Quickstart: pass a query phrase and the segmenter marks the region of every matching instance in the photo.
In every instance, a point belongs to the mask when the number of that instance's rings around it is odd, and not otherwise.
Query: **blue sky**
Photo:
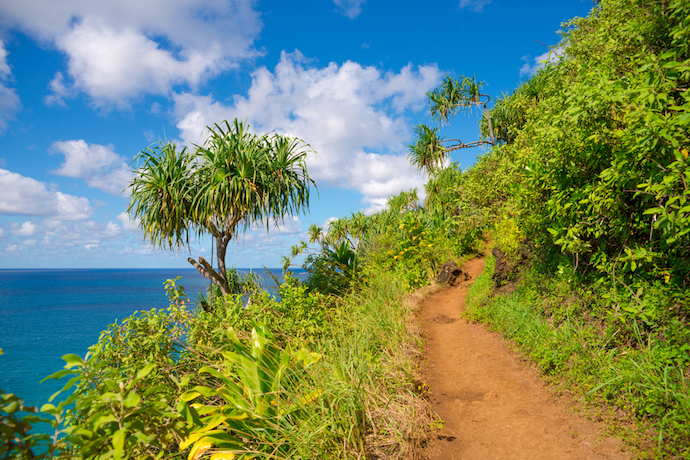
[[[591,0],[532,1],[496,0],[411,1],[339,0],[256,1],[242,0],[26,0],[0,2],[0,268],[51,268],[188,267],[187,256],[210,255],[211,241],[204,238],[177,252],[153,250],[124,212],[129,200],[124,189],[132,177],[130,161],[144,147],[165,138],[187,145],[203,143],[203,127],[227,119],[244,118],[260,133],[274,130],[300,137],[319,153],[308,158],[309,173],[319,186],[307,215],[293,216],[268,232],[260,225],[244,234],[228,252],[227,263],[239,267],[279,266],[279,260],[313,223],[323,225],[328,219],[360,211],[371,213],[384,207],[387,196],[415,187],[422,189],[426,178],[408,165],[406,145],[413,142],[413,128],[420,123],[430,124],[425,95],[447,75],[475,75],[486,83],[484,89],[493,99],[516,88],[548,55],[548,48],[558,45],[561,22],[589,14]],[[441,134],[468,142],[478,138],[477,115],[457,117]],[[454,151],[453,159],[466,169],[481,150]]]

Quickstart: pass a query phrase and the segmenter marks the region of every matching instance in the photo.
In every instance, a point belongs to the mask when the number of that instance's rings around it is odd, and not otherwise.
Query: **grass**
[[[266,296],[257,296],[250,309],[244,309],[242,299],[229,297],[219,301],[213,314],[200,311],[191,316],[177,308],[148,312],[109,327],[109,334],[102,335],[102,353],[94,363],[77,357],[80,369],[67,372],[77,378],[79,411],[70,416],[77,435],[62,437],[54,457],[47,454],[32,458],[100,457],[113,451],[120,458],[158,458],[199,460],[232,451],[236,458],[296,459],[422,459],[421,449],[435,419],[417,384],[421,340],[411,316],[417,304],[408,300],[407,284],[402,274],[385,271],[335,300],[305,293],[299,283],[283,285],[283,303]],[[171,338],[169,325],[184,320],[184,344]],[[118,388],[129,393],[114,410],[112,401]],[[32,446],[18,447],[10,452],[30,457]],[[117,422],[101,422],[104,413],[120,416]],[[198,410],[201,418],[195,421],[188,407]],[[161,424],[166,420],[177,428],[174,433]],[[127,437],[116,434],[124,431],[118,422],[127,423]],[[92,372],[92,368],[104,369],[105,374]],[[175,344],[184,347],[182,358]],[[305,327],[312,331],[308,334],[299,333]],[[163,363],[175,365],[172,372]],[[182,300],[171,297],[173,304]]]
[[[468,297],[468,318],[484,323],[508,339],[523,353],[529,356],[548,379],[586,400],[590,409],[608,414],[612,429],[636,447],[641,458],[690,459],[690,388],[688,378],[689,369],[682,367],[683,357],[677,357],[677,344],[648,335],[645,339],[640,332],[637,340],[621,340],[620,325],[612,315],[602,321],[593,314],[598,308],[596,296],[579,291],[568,282],[555,278],[545,279],[529,273],[524,276],[515,292],[506,296],[492,296],[492,274],[495,260],[489,256],[484,272],[471,288]],[[634,324],[630,327],[634,331],[638,326]]]
[[[420,451],[431,425],[432,420],[427,401],[420,397],[413,383],[418,380],[416,363],[420,352],[417,331],[409,329],[409,318],[415,305],[407,301],[404,280],[391,274],[382,274],[360,290],[341,299],[330,326],[325,328],[316,345],[323,358],[310,370],[311,384],[323,392],[317,403],[307,407],[298,424],[291,426],[281,434],[295,447],[291,458],[349,458],[414,459],[421,458]]]

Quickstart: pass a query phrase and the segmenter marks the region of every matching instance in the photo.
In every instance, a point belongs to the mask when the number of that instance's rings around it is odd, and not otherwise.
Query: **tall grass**
[[[382,274],[361,290],[341,299],[341,303],[330,327],[325,329],[319,343],[319,351],[323,357],[311,374],[314,387],[323,389],[323,394],[318,403],[309,408],[310,413],[301,424],[285,435],[291,437],[301,458],[353,458],[410,459],[421,458],[419,451],[430,425],[430,412],[425,401],[416,394],[414,384],[416,377],[415,357],[419,352],[419,343],[408,328],[406,320],[415,305],[405,301],[406,292],[404,282],[393,275]]]

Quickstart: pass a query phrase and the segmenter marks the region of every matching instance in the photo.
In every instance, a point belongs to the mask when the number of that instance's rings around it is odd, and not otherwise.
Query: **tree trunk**
[[[226,277],[228,275],[223,276],[211,267],[211,266],[201,255],[198,262],[189,256],[188,262],[196,268],[201,275],[218,286],[224,295],[230,294],[229,286]]]
[[[216,254],[218,265],[218,271],[214,270],[212,266],[201,255],[198,262],[191,257],[187,259],[197,270],[200,274],[218,286],[223,295],[234,294],[230,290],[229,284],[227,278],[227,271],[225,261],[227,247],[232,238],[232,230],[228,231],[220,231],[212,222],[208,222],[208,229],[216,241]],[[240,219],[236,216],[225,228],[234,229]]]
[[[218,270],[223,280],[223,285],[218,287],[220,287],[224,295],[231,294],[227,279],[227,271],[225,261],[227,246],[229,243],[232,235],[222,235],[220,234],[216,236],[216,254],[218,266]]]
[[[491,117],[489,111],[486,106],[486,102],[483,106],[487,119],[491,141],[492,146],[495,146],[496,144]]]

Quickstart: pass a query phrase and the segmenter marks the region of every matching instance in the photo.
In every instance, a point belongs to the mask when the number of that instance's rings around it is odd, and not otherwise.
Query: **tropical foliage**
[[[690,6],[684,1],[601,0],[588,16],[565,24],[560,59],[547,64],[511,94],[499,98],[491,109],[475,78],[446,78],[440,88],[428,94],[431,114],[443,125],[463,109],[480,108],[482,141],[493,147],[465,172],[448,160],[451,149],[471,145],[441,137],[439,128],[417,127],[418,141],[410,147],[410,163],[430,173],[423,204],[414,189],[392,196],[384,210],[369,216],[359,213],[331,222],[327,229],[313,226],[287,259],[279,300],[224,271],[222,276],[200,258],[201,269],[224,279],[223,294],[206,299],[207,307],[192,312],[177,279],[166,283],[171,308],[140,313],[108,328],[86,356],[65,355],[66,368],[51,377],[70,377],[63,391],[74,391],[65,401],[41,408],[57,435],[28,435],[38,413],[12,394],[1,394],[0,456],[27,458],[413,458],[435,423],[416,379],[419,337],[405,328],[412,307],[402,301],[404,294],[432,281],[440,265],[451,259],[461,262],[489,242],[505,253],[514,270],[512,295],[497,295],[491,278],[494,259],[472,289],[468,318],[486,323],[520,346],[550,380],[585,398],[643,458],[690,458],[690,295],[689,127],[690,123]],[[176,248],[193,235],[209,232],[224,249],[239,228],[253,220],[280,217],[305,209],[310,181],[303,166],[305,145],[285,137],[250,135],[242,123],[211,128],[211,139],[192,155],[168,143],[140,154],[144,164],[133,184],[133,214],[156,245]],[[303,255],[308,277],[302,282],[288,270],[297,255]]]
[[[501,146],[492,150],[483,164],[493,163],[501,175],[491,177],[508,185],[486,188],[491,195],[501,188],[502,198],[493,209],[495,238],[507,249],[527,239],[537,247],[533,268],[525,272],[520,289],[511,298],[488,298],[487,290],[478,292],[474,317],[493,325],[524,346],[547,374],[560,376],[592,399],[611,406],[639,428],[635,431],[619,426],[633,444],[644,445],[647,428],[654,428],[656,448],[642,455],[688,459],[690,448],[688,375],[690,328],[688,324],[690,273],[690,208],[688,204],[688,170],[690,54],[686,38],[690,32],[690,8],[686,1],[654,2],[612,0],[599,2],[589,16],[566,23],[560,60],[547,65],[513,93],[497,101],[490,113]],[[485,120],[481,128],[485,136],[489,128]]]
[[[203,257],[187,259],[202,275],[217,285],[223,294],[231,294],[225,261],[228,244],[236,237],[238,229],[246,228],[253,222],[264,223],[268,228],[271,222],[280,223],[285,216],[296,214],[308,209],[311,181],[306,170],[306,156],[311,149],[301,140],[272,133],[261,135],[252,134],[248,125],[235,119],[232,123],[226,121],[208,128],[208,139],[192,153],[169,142],[145,149],[137,155],[138,166],[131,184],[131,201],[127,211],[155,246],[174,249],[189,243],[189,238],[207,233],[213,237],[216,247],[217,271]]]
[[[408,146],[409,150],[408,158],[413,166],[430,174],[441,167],[451,152],[455,150],[474,147],[486,144],[494,146],[497,142],[492,121],[493,111],[489,112],[488,105],[490,99],[488,95],[480,92],[484,82],[478,82],[474,76],[470,78],[465,76],[458,79],[450,76],[446,76],[440,87],[427,93],[429,112],[434,119],[442,125],[446,124],[459,113],[477,107],[482,111],[483,116],[482,120],[488,129],[486,138],[466,143],[458,139],[446,139],[440,136],[438,127],[431,128],[423,124],[418,125],[415,129],[416,141]]]

